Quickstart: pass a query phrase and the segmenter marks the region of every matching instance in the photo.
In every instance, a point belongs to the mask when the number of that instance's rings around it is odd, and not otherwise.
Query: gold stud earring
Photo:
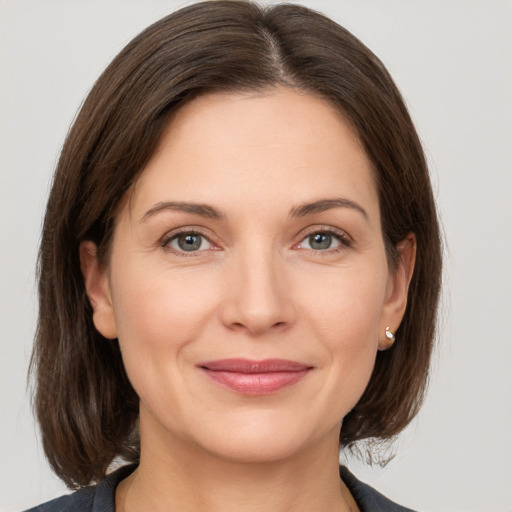
[[[383,351],[388,349],[392,347],[395,341],[395,336],[393,332],[391,331],[389,326],[386,326],[385,331],[385,336],[388,342],[386,346],[379,349],[379,350]]]

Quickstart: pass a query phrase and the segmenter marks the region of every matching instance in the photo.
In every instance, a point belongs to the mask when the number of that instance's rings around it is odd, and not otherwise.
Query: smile
[[[298,362],[279,359],[271,359],[259,361],[244,359],[225,359],[221,360],[204,362],[197,365],[207,376],[216,382],[239,393],[247,395],[263,395],[273,393],[299,382],[313,367]]]

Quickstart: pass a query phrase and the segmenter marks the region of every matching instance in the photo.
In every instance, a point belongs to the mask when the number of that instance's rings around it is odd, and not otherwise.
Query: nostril
[[[288,325],[287,322],[283,321],[279,321],[281,322],[276,322],[276,323],[272,325],[272,329],[283,329]]]

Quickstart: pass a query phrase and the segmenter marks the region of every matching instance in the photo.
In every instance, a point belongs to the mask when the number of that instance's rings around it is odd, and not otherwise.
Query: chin
[[[223,440],[216,443],[210,447],[210,452],[218,457],[234,463],[259,464],[278,462],[293,458],[306,448],[307,444],[299,440],[293,441],[289,439],[282,439],[281,436],[260,436],[248,438],[244,438],[239,436],[231,436],[229,439]]]
[[[208,430],[209,437],[203,440],[202,447],[217,457],[236,463],[269,463],[283,461],[294,458],[312,449],[316,449],[318,444],[329,439],[329,443],[337,447],[339,435],[339,423],[329,433],[317,426],[305,424],[304,419],[295,418],[284,420],[276,418],[271,419],[267,417],[256,419],[249,423],[231,422],[232,427],[217,425],[221,428],[212,428]]]

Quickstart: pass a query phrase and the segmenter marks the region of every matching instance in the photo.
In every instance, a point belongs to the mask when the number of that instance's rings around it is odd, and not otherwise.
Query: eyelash
[[[339,253],[344,250],[351,247],[353,243],[353,241],[349,235],[342,231],[331,227],[316,227],[303,235],[300,242],[293,247],[296,247],[302,244],[304,240],[316,234],[322,234],[331,236],[338,241],[340,245],[334,248],[321,250],[317,249],[306,249],[312,251],[314,255],[328,256]]]
[[[351,247],[353,243],[352,239],[344,232],[330,227],[318,227],[301,235],[302,237],[298,244],[294,244],[293,248],[297,248],[309,237],[316,234],[323,234],[331,236],[341,244],[333,249],[305,249],[313,252],[316,255],[326,256],[336,254],[347,248]],[[180,236],[187,235],[194,235],[203,237],[209,244],[215,245],[205,233],[199,229],[189,229],[185,228],[166,235],[160,244],[165,251],[172,253],[181,257],[197,257],[199,253],[204,252],[204,250],[198,251],[190,251],[189,253],[171,248],[169,244]]]
[[[192,229],[183,228],[183,229],[174,232],[165,236],[161,243],[161,245],[165,251],[181,257],[197,257],[199,252],[200,253],[204,251],[191,251],[188,253],[185,251],[181,251],[171,248],[169,244],[174,240],[181,236],[186,235],[193,235],[200,236],[207,240],[209,244],[215,245],[205,233],[201,230],[196,228]]]

